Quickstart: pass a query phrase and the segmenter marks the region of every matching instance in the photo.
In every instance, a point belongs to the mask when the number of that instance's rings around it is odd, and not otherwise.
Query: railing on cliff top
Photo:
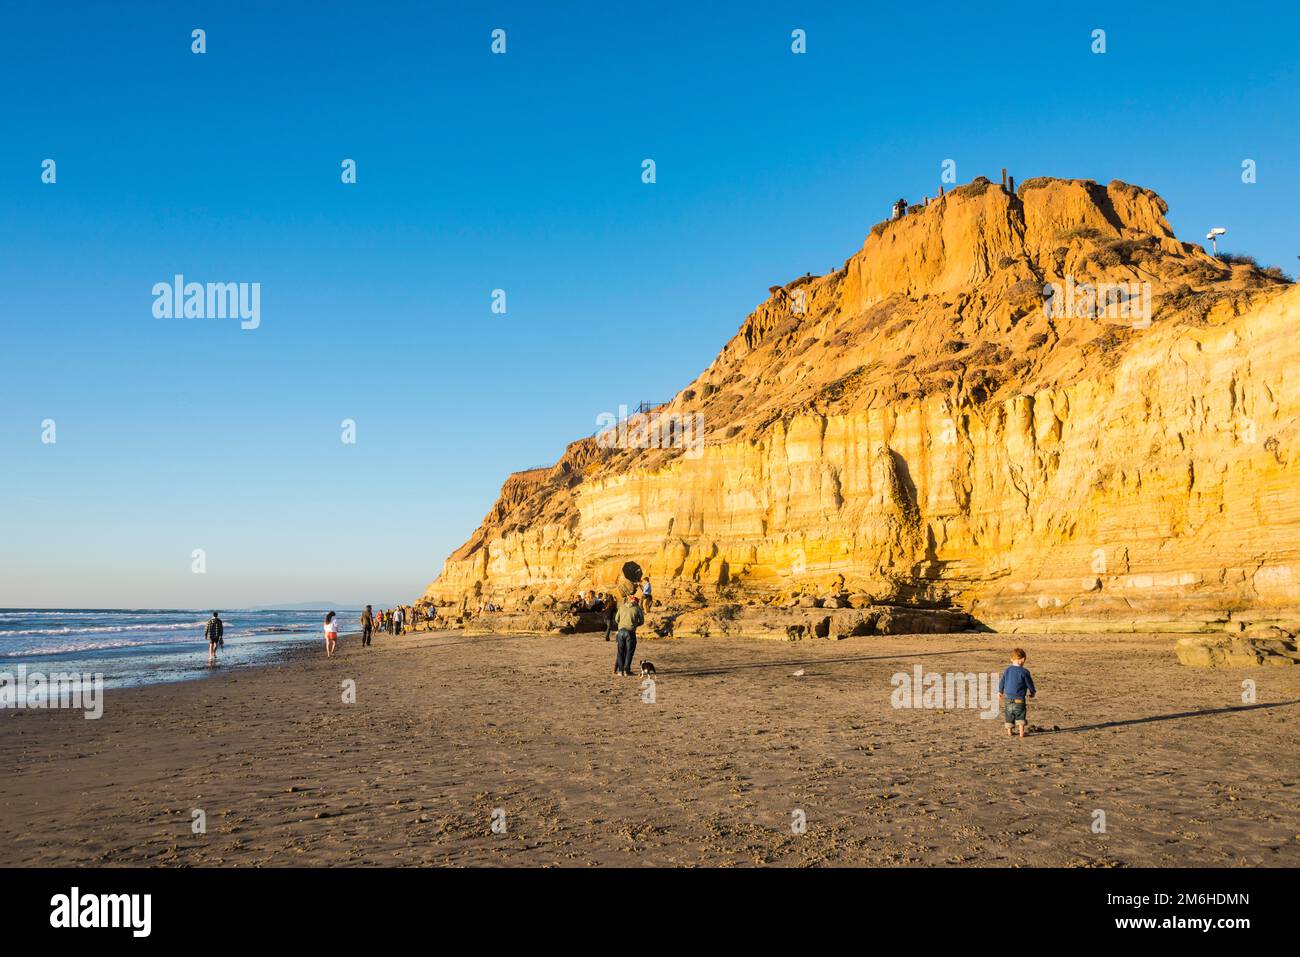
[[[647,414],[659,407],[666,404],[664,401],[650,402],[642,400],[635,408],[631,410],[631,414]],[[612,426],[604,426],[596,429],[591,433],[591,437],[595,437],[608,430]]]

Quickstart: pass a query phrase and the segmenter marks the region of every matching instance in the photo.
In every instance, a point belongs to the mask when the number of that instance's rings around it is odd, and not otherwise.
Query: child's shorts
[[[1027,704],[1023,699],[1017,700],[1008,699],[1005,704],[1005,722],[1007,727],[1011,727],[1013,724],[1020,725],[1026,724],[1027,720]]]

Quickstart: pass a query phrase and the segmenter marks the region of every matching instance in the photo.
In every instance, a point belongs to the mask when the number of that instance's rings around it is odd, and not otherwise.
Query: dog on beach
[[[640,670],[640,674],[642,677],[656,675],[656,670],[654,664],[648,660],[642,660]]]

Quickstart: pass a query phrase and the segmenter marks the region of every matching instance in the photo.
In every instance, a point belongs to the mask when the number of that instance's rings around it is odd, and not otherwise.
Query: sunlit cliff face
[[[774,600],[837,589],[881,598],[949,600],[996,627],[1102,623],[1111,629],[1300,610],[1300,482],[1296,464],[1300,393],[1300,293],[1284,279],[1249,264],[1229,265],[1174,237],[1158,195],[1127,184],[1041,179],[1022,183],[1016,195],[980,179],[895,221],[879,224],[841,270],[776,286],[707,369],[656,413],[699,425],[696,444],[640,441],[635,427],[573,443],[555,467],[514,474],[481,527],[447,561],[425,596],[442,604],[487,598],[512,609],[540,596],[609,587],[628,558],[646,567],[660,596]]]

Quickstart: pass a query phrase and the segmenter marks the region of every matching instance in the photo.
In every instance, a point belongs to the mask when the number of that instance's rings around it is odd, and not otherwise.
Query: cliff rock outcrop
[[[955,608],[996,629],[1222,630],[1227,624],[1300,621],[1300,291],[1276,271],[1219,259],[1175,237],[1156,193],[1124,183],[1049,179],[1027,180],[1014,194],[981,178],[870,232],[862,248],[838,271],[774,286],[709,367],[646,421],[571,444],[555,466],[511,475],[483,524],[447,561],[424,600],[447,607],[491,601],[511,611],[613,584],[624,561],[639,560],[662,598],[698,606],[757,603],[796,605],[800,596],[856,595],[861,601]],[[645,441],[664,421],[688,425],[668,442]]]

